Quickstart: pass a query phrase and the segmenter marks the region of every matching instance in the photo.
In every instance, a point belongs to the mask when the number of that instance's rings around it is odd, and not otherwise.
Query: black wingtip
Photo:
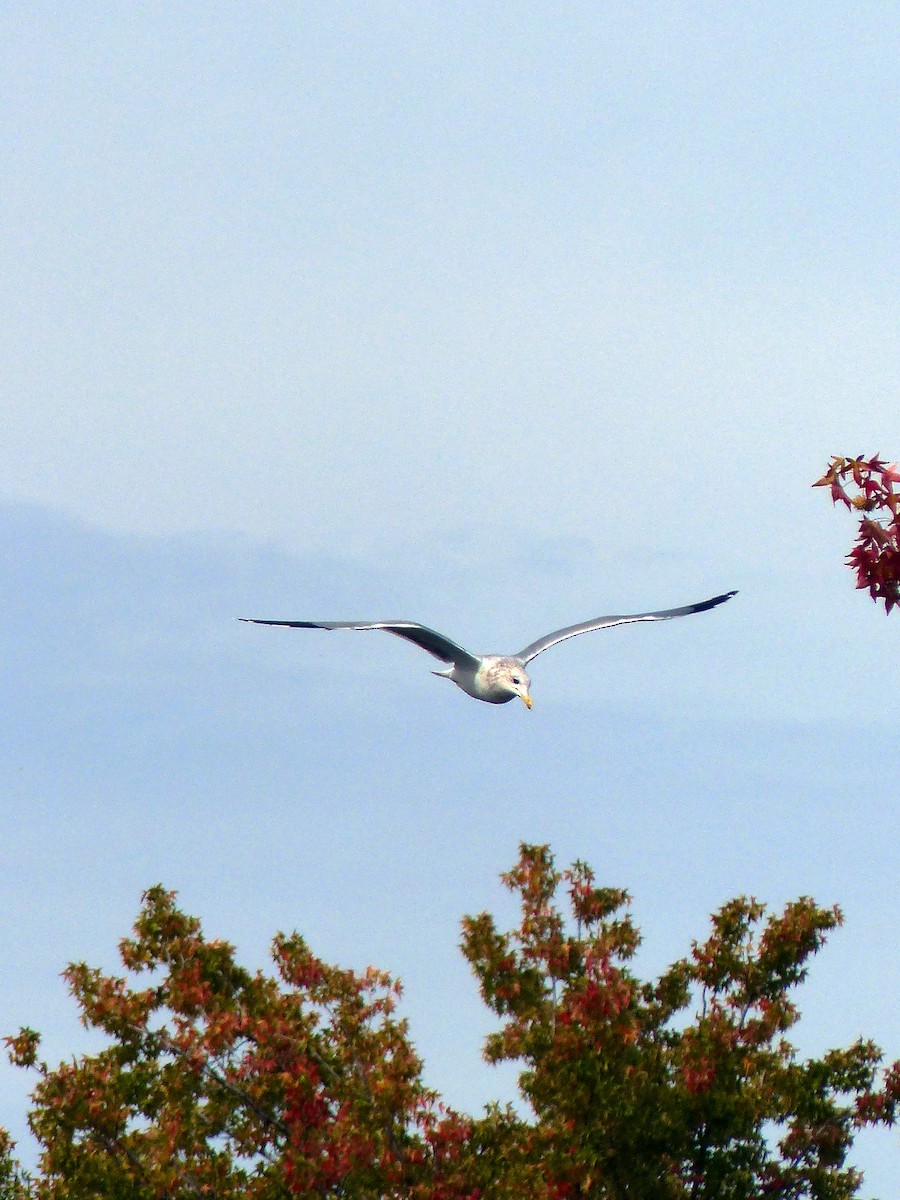
[[[237,618],[242,622],[259,624],[269,626],[274,626],[296,628],[322,628],[324,627],[310,622],[247,618]]]
[[[695,607],[695,611],[705,611],[717,606],[727,601],[734,596],[738,594],[738,590],[733,590],[712,598],[706,601],[698,603]]]

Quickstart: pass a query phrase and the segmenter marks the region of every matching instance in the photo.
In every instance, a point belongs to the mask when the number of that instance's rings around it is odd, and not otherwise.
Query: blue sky
[[[8,5],[0,15],[0,59],[6,83],[0,142],[0,325],[4,419],[0,466],[4,782],[0,1026],[43,1028],[51,1057],[89,1045],[57,974],[70,958],[111,966],[145,887],[159,880],[255,966],[276,929],[298,927],[326,959],[397,972],[430,1081],[463,1107],[511,1094],[512,1076],[479,1065],[479,1040],[488,1025],[457,947],[460,915],[486,907],[512,914],[497,881],[522,840],[550,841],[562,862],[585,857],[608,883],[629,887],[646,938],[641,965],[657,971],[704,933],[710,909],[743,890],[777,905],[802,892],[844,907],[848,921],[815,964],[801,997],[804,1052],[869,1035],[898,1054],[896,723],[891,713],[897,632],[841,566],[853,524],[809,486],[833,452],[898,454],[898,21],[886,5],[524,5],[497,12],[466,4],[112,6]],[[603,612],[677,605],[733,588],[741,594],[724,609],[670,625],[625,627],[564,644],[533,664],[535,709],[481,706],[429,675],[428,656],[389,637],[254,630],[235,617],[420,619],[479,651],[515,649],[546,630]],[[886,1195],[900,1164],[895,1136],[860,1141],[869,1194]],[[21,1138],[25,1079],[0,1075],[0,1116]]]

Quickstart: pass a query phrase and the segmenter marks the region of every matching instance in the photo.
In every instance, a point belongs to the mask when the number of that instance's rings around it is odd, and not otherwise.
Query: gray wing
[[[344,621],[330,622],[292,621],[239,618],[249,623],[297,628],[334,630],[339,629],[366,630],[379,630],[391,633],[412,642],[443,662],[477,667],[480,660],[445,636],[425,626],[411,621],[397,620],[362,622],[350,622]]]
[[[526,664],[540,653],[559,642],[580,634],[617,625],[636,622],[666,620],[708,610],[721,604],[737,594],[736,590],[698,603],[673,609],[637,614],[604,616],[557,630],[535,641],[527,646],[514,657]]]

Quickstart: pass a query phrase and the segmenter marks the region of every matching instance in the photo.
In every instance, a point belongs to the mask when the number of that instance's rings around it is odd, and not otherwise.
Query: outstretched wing
[[[480,660],[448,638],[434,630],[414,622],[398,620],[363,622],[323,622],[250,619],[240,618],[249,623],[297,628],[334,630],[339,629],[366,630],[381,630],[405,639],[417,645],[441,661],[458,665],[478,666]]]
[[[580,634],[617,625],[636,622],[666,620],[707,610],[725,602],[737,593],[732,591],[705,601],[674,609],[628,615],[613,615],[600,617],[567,627],[548,634],[527,646],[514,657],[526,664],[540,653],[559,642]]]

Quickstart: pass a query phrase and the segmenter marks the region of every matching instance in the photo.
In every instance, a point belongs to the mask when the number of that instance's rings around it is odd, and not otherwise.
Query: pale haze
[[[803,1054],[870,1036],[898,1056],[897,616],[872,605],[843,564],[854,522],[811,485],[833,453],[900,455],[899,17],[889,4],[529,4],[497,10],[472,4],[8,4],[0,13],[0,208],[2,724],[0,1035],[34,1025],[52,1061],[91,1046],[58,972],[73,958],[112,969],[146,887],[160,881],[255,968],[276,930],[298,928],[324,959],[397,973],[428,1082],[465,1109],[514,1095],[514,1073],[480,1063],[480,1040],[491,1025],[458,948],[460,916],[485,908],[515,916],[497,880],[523,840],[550,842],[561,865],[583,857],[606,884],[628,887],[645,937],[638,968],[657,972],[705,934],[710,910],[742,891],[776,906],[804,892],[846,913],[799,994]],[[263,629],[236,619],[422,621],[476,652],[512,652],[547,631],[597,616],[687,605],[737,588],[728,605],[683,620],[595,631],[553,648],[533,664],[533,707],[480,705],[430,675],[428,655],[380,632]],[[861,1136],[852,1160],[867,1172],[861,1195],[890,1198],[900,1167],[896,1133]],[[0,1119],[34,1158],[23,1115],[32,1079],[0,1068]]]

